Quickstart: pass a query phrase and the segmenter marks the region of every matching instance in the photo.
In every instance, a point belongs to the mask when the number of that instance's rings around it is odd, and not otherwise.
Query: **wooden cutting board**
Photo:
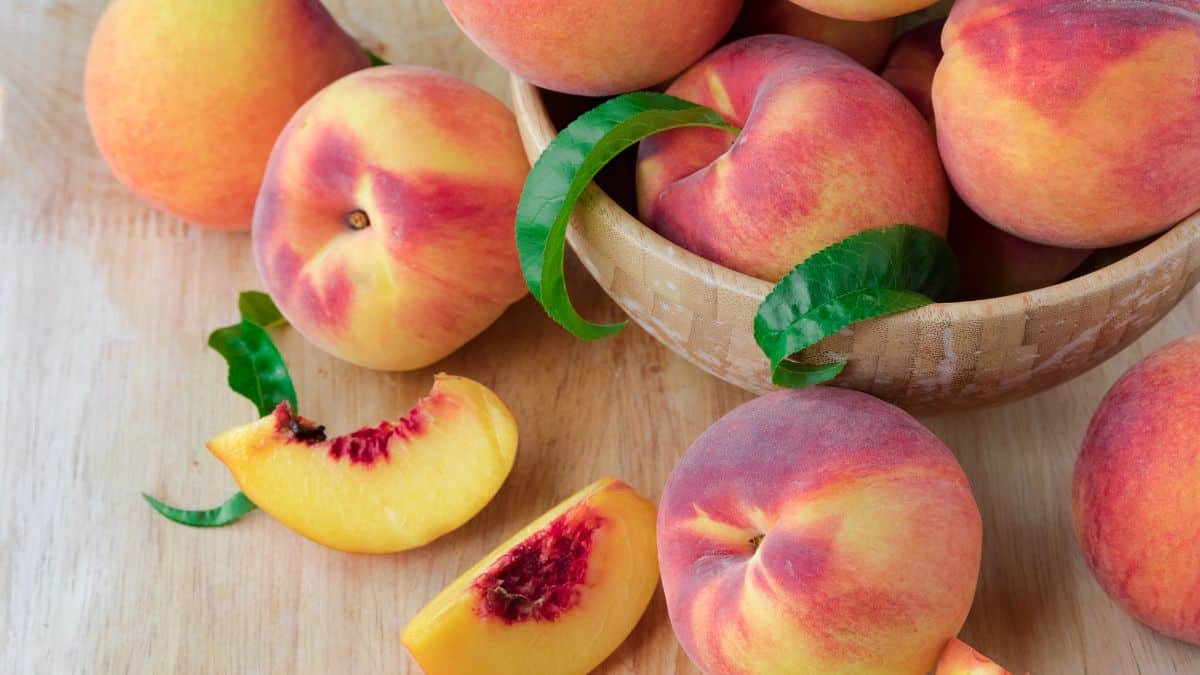
[[[469,525],[424,549],[396,556],[366,557],[331,552],[300,538],[259,512],[227,530],[197,531],[170,524],[148,510],[138,494],[144,490],[183,506],[213,506],[235,490],[232,479],[201,445],[213,434],[254,417],[251,408],[224,388],[224,363],[204,345],[208,330],[232,322],[237,291],[259,287],[246,235],[203,232],[148,209],[116,185],[92,147],[81,104],[81,80],[88,39],[103,5],[101,1],[6,0],[0,10],[0,424],[6,436],[0,447],[0,673],[415,673],[397,638],[405,622],[438,590],[501,540],[567,494],[605,474],[620,476],[656,499],[672,464],[712,421],[749,397],[676,358],[635,328],[602,343],[578,342],[554,326],[529,299],[518,304],[478,340],[433,370],[389,376],[338,363],[289,333],[281,340],[307,411],[339,432],[400,414],[429,387],[435,369],[474,377],[493,387],[509,402],[521,425],[522,443],[515,471],[496,500]],[[1069,521],[1069,476],[1085,425],[1102,394],[1123,370],[1149,351],[1200,326],[1200,298],[1192,296],[1158,327],[1107,365],[1041,396],[1007,407],[926,421],[961,457],[985,516],[985,556],[978,597],[964,637],[1012,668],[1044,675],[1194,674],[1200,671],[1200,650],[1156,635],[1121,614],[1092,581],[1074,544]],[[463,38],[437,0],[336,0],[331,7],[352,33],[393,60],[447,68],[503,96],[506,75]],[[695,673],[673,638],[660,595],[630,640],[602,668],[601,673]],[[609,320],[618,314],[575,265],[571,278],[585,315]]]

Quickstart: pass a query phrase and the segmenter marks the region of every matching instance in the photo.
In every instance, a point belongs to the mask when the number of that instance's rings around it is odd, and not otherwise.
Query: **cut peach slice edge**
[[[514,535],[445,589],[413,618],[404,631],[401,640],[427,675],[478,673],[525,675],[566,675],[587,673],[604,661],[631,633],[648,606],[658,582],[654,506],[622,481],[606,478],[575,494]]]
[[[358,553],[393,553],[421,546],[465,524],[494,497],[513,467],[519,436],[511,413],[497,395],[483,385],[466,378],[438,374],[431,392],[402,419],[328,440],[323,428],[295,414],[286,403],[259,421],[227,431],[206,444],[211,452],[227,465],[242,490],[251,501],[292,530],[329,548]]]
[[[945,648],[939,660],[935,675],[1012,675],[1012,674],[962,641],[956,638],[951,640]]]

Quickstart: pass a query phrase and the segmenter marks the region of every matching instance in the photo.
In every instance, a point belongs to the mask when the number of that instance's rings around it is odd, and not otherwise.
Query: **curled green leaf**
[[[516,239],[523,275],[532,294],[542,305],[549,316],[577,337],[588,339],[604,338],[619,332],[626,324],[594,324],[581,317],[572,305],[566,289],[563,266],[569,217],[584,190],[602,168],[622,152],[648,136],[679,127],[704,126],[724,129],[736,134],[739,130],[731,126],[714,110],[668,95],[650,92],[638,92],[610,99],[575,120],[552,141],[531,170],[522,193],[516,221]]]
[[[267,294],[256,291],[247,291],[240,294],[238,305],[241,317],[246,320],[268,329],[285,326],[287,322],[280,311],[272,300]]]
[[[830,380],[842,372],[846,363],[810,365],[788,361],[789,357],[813,345],[856,322],[912,309],[952,297],[958,282],[958,266],[955,256],[943,238],[926,230],[906,224],[856,234],[809,257],[785,277],[764,300],[755,318],[754,332],[756,341],[770,360],[773,383],[786,387],[807,387]]]
[[[228,383],[231,389],[249,399],[256,407],[260,416],[265,416],[274,410],[280,402],[288,401],[294,409],[298,409],[294,387],[285,362],[266,329],[244,318],[240,323],[214,331],[210,336],[208,344],[225,358],[229,366]]]
[[[210,528],[221,527],[231,524],[257,508],[243,493],[238,492],[226,502],[216,508],[205,510],[184,510],[169,506],[147,494],[141,495],[152,508],[164,517],[176,523],[192,527],[203,528]]]

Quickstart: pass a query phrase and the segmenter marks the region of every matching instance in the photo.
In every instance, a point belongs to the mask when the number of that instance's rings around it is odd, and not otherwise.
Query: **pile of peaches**
[[[928,7],[929,0],[444,0],[460,27],[486,52],[528,82],[564,93],[599,97],[655,87],[715,110],[741,132],[695,128],[668,130],[641,143],[637,174],[639,210],[648,226],[701,256],[765,280],[777,280],[811,254],[863,230],[908,223],[948,237],[961,261],[964,297],[989,297],[1041,287],[1071,275],[1096,249],[1129,246],[1200,210],[1200,4],[1197,0],[958,0],[946,22],[925,23],[893,40],[899,16]],[[427,674],[583,674],[600,664],[633,631],[661,578],[676,636],[696,665],[707,673],[978,674],[1006,672],[956,639],[971,606],[980,565],[982,521],[967,479],[951,451],[907,413],[862,393],[819,387],[771,394],[732,411],[699,438],[673,471],[658,508],[619,480],[602,478],[513,536],[433,600],[403,632],[406,646]],[[117,178],[145,201],[200,226],[252,232],[253,252],[263,283],[285,317],[315,346],[365,368],[399,371],[425,368],[465,345],[526,293],[512,227],[529,169],[514,117],[502,102],[454,76],[417,66],[377,65],[316,0],[113,0],[96,30],[86,66],[86,107],[95,142]],[[209,442],[249,499],[293,530],[333,549],[362,553],[393,553],[421,546],[467,523],[503,488],[518,450],[518,424],[496,393],[466,378],[439,376],[431,393],[400,419],[334,438],[287,406]],[[1200,427],[1200,338],[1174,343],[1136,367],[1107,396],[1083,443],[1073,493],[1078,539],[1098,581],[1125,610],[1161,632],[1200,644]]]

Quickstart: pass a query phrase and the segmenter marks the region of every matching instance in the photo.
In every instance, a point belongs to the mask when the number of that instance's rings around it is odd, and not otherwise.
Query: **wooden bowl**
[[[1098,270],[1054,286],[1011,296],[978,301],[935,304],[910,312],[856,324],[793,358],[811,364],[845,358],[849,365],[834,384],[867,392],[916,412],[941,412],[972,408],[1028,396],[1078,376],[1120,351],[1165,316],[1200,279],[1200,217],[1198,213],[1127,257]],[[772,285],[705,260],[674,244],[647,227],[595,184],[584,193],[570,223],[569,243],[600,286],[647,332],[695,365],[730,383],[761,394],[772,389],[768,362],[753,338],[753,318]],[[527,155],[534,161],[557,134],[545,92],[514,77],[510,88]],[[597,102],[552,95],[557,119],[570,120]],[[632,204],[632,177],[627,170],[622,181],[612,181],[613,192],[624,191],[622,202]]]

